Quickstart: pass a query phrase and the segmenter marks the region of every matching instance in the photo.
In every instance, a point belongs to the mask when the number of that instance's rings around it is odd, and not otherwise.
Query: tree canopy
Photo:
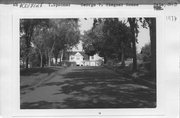
[[[50,65],[51,58],[52,56],[56,58],[56,60],[59,55],[61,50],[66,50],[70,48],[78,43],[80,38],[80,34],[78,22],[78,19],[21,19],[20,24],[20,44],[21,48],[20,53],[23,60],[26,58],[26,68],[29,62],[29,55],[31,52],[31,48],[37,49],[36,54],[40,56],[40,60],[39,60],[41,67],[43,67],[45,63],[46,64]],[[43,60],[47,60],[49,62],[44,62]]]
[[[154,68],[156,61],[156,54],[155,56],[156,50],[155,44],[156,38],[156,18],[140,18],[130,17],[128,18],[124,18],[124,20],[120,18],[93,18],[93,25],[91,29],[84,32],[84,35],[81,35],[80,32],[79,19],[74,18],[68,19],[20,19],[20,58],[26,66],[27,69],[29,63],[38,63],[37,65],[42,67],[46,65],[51,67],[51,61],[54,57],[57,63],[57,58],[63,59],[66,52],[82,40],[83,44],[83,49],[87,55],[92,56],[97,53],[100,56],[104,58],[104,63],[110,61],[114,61],[121,64],[121,66],[125,67],[125,61],[128,57],[133,59],[133,71],[137,71],[137,58],[136,45],[138,42],[138,37],[140,24],[144,28],[149,28],[150,44],[150,50],[153,64],[152,65]]]
[[[92,29],[88,30],[90,31],[85,32],[84,39],[84,48],[85,52],[89,55],[93,55],[93,54],[97,53],[104,58],[106,62],[109,59],[115,59],[121,61],[121,60],[124,61],[125,56],[126,58],[131,56],[131,43],[132,35],[130,31],[130,27],[128,26],[123,22],[117,18],[103,18],[101,19],[94,19],[94,23]]]

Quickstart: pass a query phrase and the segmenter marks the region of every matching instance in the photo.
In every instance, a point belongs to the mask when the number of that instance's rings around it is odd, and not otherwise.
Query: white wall
[[[89,58],[89,60],[92,61],[101,60],[99,59],[103,60],[104,59],[97,54],[96,54],[92,57],[94,57],[93,60],[91,55]]]
[[[76,64],[81,65],[83,64],[83,56],[79,53],[74,54],[76,55],[70,55],[69,61],[72,62],[76,62]],[[70,58],[74,57],[73,58],[73,59]]]
[[[51,59],[54,64],[56,63],[56,62],[55,58],[53,58]],[[58,64],[60,62],[60,58],[58,58],[57,61]]]

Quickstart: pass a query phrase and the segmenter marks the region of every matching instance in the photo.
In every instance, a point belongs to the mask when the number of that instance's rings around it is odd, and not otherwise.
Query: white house
[[[101,57],[97,55],[99,54],[92,55],[94,56],[89,56],[87,55],[83,52],[72,52],[69,56],[69,62],[75,62],[77,66],[99,66],[103,63],[104,59]]]
[[[76,54],[71,54],[69,57],[69,62],[76,62],[76,65],[83,66],[83,64],[84,56],[79,52],[74,53]]]
[[[66,57],[66,61],[73,62],[75,62],[77,66],[98,66],[102,64],[104,60],[102,57],[98,56],[98,54],[92,55],[94,56],[89,56],[86,54],[85,53],[83,50],[82,45],[82,41],[80,41],[79,44],[75,45],[77,46],[72,47],[72,49],[67,51],[66,54],[67,52],[68,57]],[[55,63],[55,59],[53,58],[52,57],[52,62]],[[58,57],[57,62],[60,62],[60,58],[59,59]]]
[[[51,63],[52,61],[55,65],[56,62],[56,59],[53,57],[52,59],[51,57]],[[60,62],[60,58],[57,58],[57,63],[59,63]]]

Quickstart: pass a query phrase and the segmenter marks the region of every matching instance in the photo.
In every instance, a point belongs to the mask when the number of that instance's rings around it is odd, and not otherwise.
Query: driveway
[[[47,76],[43,77],[39,83],[30,87],[21,88],[21,109],[59,109],[64,108],[62,109],[77,108],[152,108],[156,107],[156,90],[147,86],[136,83],[130,78],[125,77],[111,70],[104,67],[67,67],[69,68],[59,70],[52,73]]]

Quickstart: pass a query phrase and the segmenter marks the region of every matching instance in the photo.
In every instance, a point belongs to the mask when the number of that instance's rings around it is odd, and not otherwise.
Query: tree
[[[26,59],[26,66],[28,69],[28,65],[29,61],[34,62],[31,57],[31,60],[29,60],[29,57],[32,56],[36,58],[38,58],[40,67],[42,67],[47,63],[49,67],[50,65],[52,56],[53,56],[57,59],[60,52],[62,52],[61,55],[63,58],[63,51],[68,49],[75,45],[79,42],[80,36],[79,26],[78,23],[78,19],[23,19],[22,21],[21,19],[21,24],[20,31],[21,29],[20,36],[20,44],[21,48],[20,53],[21,59],[27,58]],[[36,51],[33,50],[35,49]],[[32,53],[30,52],[33,51]]]
[[[104,63],[106,63],[108,50],[106,51],[105,52],[106,48],[105,46],[107,46],[106,43],[107,43],[107,39],[104,34],[103,29],[104,25],[104,21],[103,20],[105,19],[94,19],[94,21],[92,29],[84,33],[83,40],[84,44],[83,42],[83,47],[85,51],[85,53],[89,55],[90,56],[95,55],[93,54],[97,53],[101,56],[104,57]]]
[[[55,41],[55,37],[54,39],[55,36],[53,34],[52,28],[49,28],[47,34],[45,38],[44,36],[44,41],[46,49],[45,48],[45,53],[47,60],[46,58],[47,62],[45,62],[49,65],[47,66],[51,66],[51,59],[53,55],[52,56],[54,48],[56,42]]]
[[[84,48],[86,53],[90,55],[97,53],[101,56],[104,57],[104,61],[106,64],[107,60],[111,59],[115,60],[116,59],[121,61],[122,62],[122,66],[125,66],[125,54],[127,57],[126,52],[130,51],[125,49],[131,48],[130,42],[131,44],[131,35],[130,28],[124,23],[117,18],[112,18],[110,19],[107,18],[103,19],[94,19],[93,28],[85,33],[84,38]]]
[[[137,69],[137,61],[136,46],[137,38],[139,31],[138,32],[138,27],[139,27],[137,23],[139,21],[135,18],[128,18],[128,22],[129,22],[132,35],[132,39],[133,49],[133,71],[136,71]]]
[[[130,29],[130,27],[129,27],[123,22],[116,18],[117,19],[110,19],[105,22],[109,22],[110,23],[106,23],[106,27],[104,27],[104,29],[106,33],[111,40],[111,37],[113,41],[112,46],[115,47],[115,53],[119,59],[120,61],[121,59],[121,66],[124,67],[125,65],[125,57],[126,53],[130,50],[126,50],[126,49],[131,48],[131,39],[132,35]]]
[[[46,19],[21,19],[20,21],[20,39],[22,39],[21,37],[23,37],[24,41],[23,40],[19,40],[24,42],[22,42],[24,46],[24,52],[23,54],[26,59],[25,58],[26,62],[26,68],[28,68],[29,60],[29,56],[31,49],[32,45],[31,43],[33,39],[32,38],[35,27],[40,26],[38,25],[43,25],[47,24],[48,20]]]
[[[33,30],[34,26],[34,22],[31,20],[27,20],[21,19],[20,22],[20,36],[24,38],[20,38],[26,40],[23,42],[24,44],[23,43],[24,47],[24,56],[26,59],[26,68],[28,68],[29,59],[29,55],[30,51],[31,43],[30,43]],[[21,41],[23,41],[22,39]]]
[[[151,42],[151,48],[152,62],[151,67],[152,65],[152,74],[155,78],[156,74],[156,19],[154,18],[140,18],[140,20],[142,24],[143,27],[146,28],[148,27],[149,29],[150,38]]]
[[[57,64],[57,59],[60,53],[60,58],[62,59],[60,59],[62,62],[64,51],[65,51],[78,43],[80,39],[80,34],[78,22],[78,19],[53,19],[55,20],[51,20],[51,22],[53,25],[54,31],[53,29],[54,33],[54,39],[55,43],[54,47],[53,54],[55,58]]]
[[[142,57],[143,61],[151,61],[152,60],[151,51],[151,45],[150,44],[146,44],[146,45],[142,47],[141,52]]]
[[[45,55],[45,51],[46,47],[44,39],[46,38],[46,34],[47,30],[46,27],[44,27],[38,26],[40,27],[36,27],[34,30],[33,37],[34,40],[32,41],[35,48],[37,49],[40,56],[40,67],[41,67],[45,66],[43,64],[43,56]]]
[[[25,65],[26,55],[26,48],[25,41],[26,41],[24,36],[21,36],[20,39],[20,60],[22,63],[23,68],[25,66],[24,63]]]
[[[82,37],[83,45],[83,49],[84,49],[86,54],[90,56],[93,56],[96,52],[97,54],[98,49],[94,48],[96,47],[95,44],[95,43],[99,43],[98,42],[97,38],[99,37],[96,37],[96,36],[92,30],[91,30],[84,32],[83,39]]]

